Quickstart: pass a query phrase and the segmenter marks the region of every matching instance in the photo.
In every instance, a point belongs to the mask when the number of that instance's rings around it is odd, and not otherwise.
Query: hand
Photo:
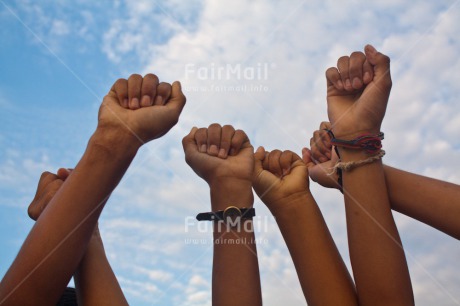
[[[259,147],[254,155],[255,160],[255,164],[253,176],[253,187],[260,198],[272,212],[280,208],[282,200],[286,199],[292,196],[301,195],[309,192],[309,185],[307,165],[303,163],[298,155],[290,151],[283,151],[275,150],[267,153],[263,147]]]
[[[365,55],[361,52],[353,52],[350,57],[346,56],[341,57],[337,63],[337,68],[333,67],[329,68],[326,72],[327,84],[327,92],[328,114],[335,136],[341,139],[352,139],[363,133],[377,134],[380,130],[381,125],[385,112],[392,84],[390,73],[390,59],[386,56],[378,52],[370,45],[365,46]]]
[[[331,174],[332,169],[339,160],[339,159],[334,148],[331,144],[331,136],[325,129],[331,129],[331,124],[328,122],[322,122],[319,129],[313,133],[313,136],[310,140],[310,149],[306,148],[303,148],[302,153],[302,158],[305,164],[307,165],[310,178],[324,187],[331,188],[340,188],[338,181],[338,177],[336,172]]]
[[[183,138],[183,145],[187,163],[195,172],[199,176],[205,180],[210,185],[217,181],[224,179],[234,179],[244,181],[251,183],[252,172],[254,167],[253,148],[245,132],[241,130],[235,130],[231,125],[226,125],[222,127],[218,124],[212,124],[207,128],[199,128],[194,127],[189,134]]]
[[[253,205],[252,184],[252,176],[254,165],[253,148],[246,134],[241,130],[235,130],[231,125],[226,125],[222,127],[218,124],[211,124],[208,129],[204,128],[199,129],[194,127],[188,135],[184,137],[182,142],[185,154],[186,161],[196,174],[205,180],[210,187],[212,208],[214,211],[224,209],[229,205],[238,205],[242,207],[248,207]]]
[[[117,80],[110,91],[105,97],[99,111],[99,118],[98,129],[105,131],[108,129],[113,129],[116,135],[120,134],[133,136],[142,144],[162,136],[168,132],[178,121],[179,116],[186,102],[186,98],[182,92],[180,83],[176,81],[172,86],[167,83],[162,83],[158,84],[158,78],[152,74],[148,74],[143,78],[139,75],[131,75],[128,80],[122,79]]]
[[[65,181],[74,169],[59,168],[56,174],[48,172],[43,172],[40,178],[37,189],[36,194],[34,198],[28,207],[28,215],[32,220],[37,221],[41,214]],[[102,243],[97,223],[93,233],[92,238],[94,238]]]
[[[29,217],[35,221],[38,219],[42,212],[60,188],[64,182],[71,173],[72,169],[68,169],[60,168],[56,174],[51,173],[47,172],[42,173],[38,185],[35,197],[30,204],[28,208],[28,213]]]

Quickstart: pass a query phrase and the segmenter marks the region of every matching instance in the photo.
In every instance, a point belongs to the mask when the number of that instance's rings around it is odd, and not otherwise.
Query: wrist
[[[116,157],[134,157],[142,144],[133,134],[126,129],[120,132],[120,129],[112,128],[98,127],[90,139],[89,144],[90,147],[98,148],[99,150],[104,151],[111,156]]]
[[[279,199],[267,202],[266,204],[273,216],[278,217],[286,215],[292,216],[294,212],[305,205],[305,203],[314,202],[314,198],[309,190],[305,190],[305,191],[294,193]]]
[[[251,208],[253,205],[254,199],[252,191],[252,182],[248,180],[233,178],[227,178],[223,179],[218,179],[213,181],[210,185],[211,208],[213,212],[217,211],[224,210],[229,206],[235,206],[239,208]]]
[[[333,135],[334,133],[335,138],[345,140],[352,140],[356,138],[366,134],[375,135],[379,134],[381,130],[380,126],[372,129],[355,129],[351,131],[344,131],[340,129],[332,129]]]

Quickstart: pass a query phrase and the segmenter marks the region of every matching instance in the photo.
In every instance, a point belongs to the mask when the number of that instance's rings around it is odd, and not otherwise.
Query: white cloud
[[[148,304],[158,299],[170,299],[175,305],[209,305],[211,257],[210,233],[202,233],[196,228],[184,232],[184,218],[210,208],[207,187],[184,162],[180,141],[192,126],[206,126],[213,122],[230,123],[247,131],[254,145],[299,151],[307,144],[311,134],[326,117],[324,70],[335,63],[339,56],[361,49],[368,41],[391,56],[394,85],[384,127],[386,138],[384,145],[388,153],[384,161],[403,169],[458,183],[460,107],[456,100],[460,95],[460,68],[458,31],[460,22],[458,5],[448,10],[452,1],[353,1],[252,1],[234,1],[224,4],[217,1],[175,1],[162,3],[146,1],[121,1],[101,10],[84,7],[76,18],[65,18],[65,5],[50,12],[28,1],[20,2],[20,8],[36,32],[53,48],[60,49],[73,34],[93,44],[101,44],[102,51],[120,71],[157,73],[161,80],[172,81],[179,78],[187,90],[188,102],[178,125],[165,137],[150,144],[141,151],[105,209],[100,225],[109,258],[129,299]],[[418,305],[447,305],[460,298],[454,287],[459,281],[457,259],[460,253],[457,241],[403,216],[395,214],[406,250]],[[305,301],[289,254],[275,223],[270,221],[267,232],[258,233],[269,242],[258,246],[265,305],[304,305]],[[0,182],[6,188],[14,188],[31,194],[42,169],[56,169],[45,152],[39,156],[30,156],[11,149],[2,151]],[[313,184],[312,189],[344,259],[348,263],[345,218],[341,195],[333,191],[327,192]],[[268,78],[259,81],[233,77],[228,80],[200,79],[197,74],[186,74],[187,65],[205,69],[239,65],[242,69],[260,64],[269,63]],[[268,92],[223,92],[222,89],[245,88],[259,85],[268,88]],[[208,244],[186,245],[186,238],[204,239]],[[258,215],[268,215],[269,211],[257,203]],[[105,30],[101,35],[96,29],[102,25]]]
[[[307,145],[311,132],[326,118],[324,70],[335,64],[337,57],[361,49],[369,41],[392,57],[394,87],[384,127],[386,134],[387,161],[408,170],[458,182],[458,167],[459,143],[456,139],[459,108],[454,100],[460,91],[458,84],[458,42],[456,33],[459,26],[458,7],[444,13],[451,3],[447,1],[435,4],[419,1],[410,4],[395,0],[373,2],[353,1],[339,5],[335,2],[253,2],[235,1],[225,6],[217,2],[205,1],[195,27],[187,27],[164,14],[162,18],[169,21],[166,31],[172,31],[173,35],[160,44],[141,33],[142,39],[131,42],[131,47],[146,65],[144,72],[153,71],[166,80],[181,79],[185,88],[206,88],[206,90],[187,91],[188,103],[173,137],[160,149],[170,155],[163,159],[165,168],[169,169],[167,179],[156,164],[154,170],[145,165],[145,173],[136,173],[139,181],[151,181],[156,187],[148,191],[166,205],[159,211],[170,214],[180,211],[198,211],[208,208],[202,201],[207,193],[206,185],[189,170],[181,157],[179,131],[186,133],[193,125],[206,126],[211,122],[230,123],[247,131],[254,144],[274,148],[291,149],[299,152],[302,146]],[[438,281],[454,285],[458,281],[454,274],[438,274],[448,266],[457,267],[454,254],[458,249],[449,237],[443,238],[443,245],[449,252],[437,253],[435,244],[422,249],[418,247],[419,236],[414,240],[407,239],[407,232],[420,230],[420,225],[412,219],[396,217],[407,252],[416,258],[420,265],[409,260],[417,300],[420,305],[429,305],[428,298],[434,289],[438,303],[448,305],[451,301],[449,295],[438,290]],[[285,304],[298,305],[305,303],[289,255],[276,226],[272,224],[268,233],[260,234],[269,239],[270,245],[259,245],[259,252],[265,303],[273,305]],[[219,80],[213,79],[201,80],[197,74],[186,74],[187,67],[208,69],[240,64],[242,68],[268,62],[273,67],[267,80],[257,81],[242,79]],[[312,187],[345,261],[348,262],[343,205],[339,194],[332,195],[316,187]],[[269,89],[267,93],[219,92],[211,89],[218,86],[227,88],[248,86],[261,84]],[[430,240],[443,235],[427,228],[424,233]],[[138,200],[152,201],[151,197],[137,191]],[[118,51],[114,48],[112,58],[125,54],[125,50]],[[147,50],[156,56],[146,56],[140,48]],[[125,23],[127,33],[135,30]],[[430,258],[438,264],[428,264],[426,258]],[[207,262],[202,268],[210,269]],[[427,277],[424,268],[433,278]],[[262,214],[269,212],[260,208]],[[105,40],[108,45],[114,42]]]

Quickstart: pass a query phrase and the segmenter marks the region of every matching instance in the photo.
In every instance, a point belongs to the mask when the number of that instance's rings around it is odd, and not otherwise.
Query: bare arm
[[[74,276],[78,301],[79,305],[128,305],[128,304],[106,256],[102,240],[98,228],[96,227],[89,242],[88,246]]]
[[[410,278],[403,248],[391,212],[382,163],[378,160],[343,172],[343,185],[350,256],[360,305],[413,305],[414,301]],[[328,113],[335,136],[339,139],[351,140],[362,134],[368,133],[374,135],[379,133],[391,87],[391,80],[389,72],[389,59],[370,46],[366,46],[366,55],[357,51],[349,57],[341,57],[337,63],[338,68],[329,68],[326,73],[328,84]],[[361,149],[356,150],[339,147],[339,151],[342,162],[353,162],[365,160],[370,157]],[[373,69],[373,79],[369,82],[355,82],[356,75],[363,76],[369,68]],[[337,85],[340,78],[346,86]],[[349,80],[353,80],[351,87]]]
[[[122,96],[128,97],[132,100],[139,100],[141,95],[150,95],[152,101],[157,93],[138,85],[143,82],[141,76],[132,76],[129,81],[120,79],[109,94],[105,97],[100,109],[98,127],[90,140],[82,158],[72,173],[48,205],[30,232],[16,258],[0,284],[0,303],[7,305],[50,305],[56,302],[76,269],[82,258],[105,202],[118,183],[142,144],[165,134],[177,121],[185,100],[178,83],[173,84],[171,97],[163,100],[163,105],[147,106],[137,110],[125,109],[120,105],[124,100]],[[143,79],[148,84],[147,79],[158,79],[149,75]]]
[[[222,127],[217,124],[213,124],[206,128],[199,129],[195,128],[183,139],[183,144],[187,162],[194,171],[207,182],[210,187],[212,213],[222,211],[231,205],[240,208],[253,208],[253,199],[251,178],[254,164],[253,149],[245,133],[240,130],[235,131],[233,127],[228,125]],[[212,283],[212,305],[262,305],[259,271],[254,233],[251,219],[236,219],[241,222],[234,227],[226,224],[226,220],[222,221],[214,221],[214,249]]]
[[[460,225],[459,221],[460,215],[460,207],[458,199],[460,198],[460,186],[455,184],[450,183],[407,172],[385,165],[384,166],[385,179],[392,209],[427,224],[457,239],[460,239]]]
[[[321,213],[309,189],[307,165],[303,163],[297,155],[289,151],[280,152],[278,149],[269,153],[260,147],[255,154],[256,163],[253,184],[255,191],[270,210],[275,218],[291,255],[308,305],[357,305],[357,298],[354,284],[336,247]]]
[[[76,287],[76,293],[78,297],[78,301],[80,305],[127,305],[127,302],[115,276],[106,257],[99,231],[98,226],[96,225],[83,257],[74,275]],[[61,187],[64,182],[73,170],[61,168],[55,174],[48,172],[44,172],[40,178],[35,196],[28,208],[28,213],[31,218],[36,221]]]

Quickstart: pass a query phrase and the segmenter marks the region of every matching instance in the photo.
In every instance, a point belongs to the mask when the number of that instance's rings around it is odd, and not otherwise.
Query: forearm
[[[385,181],[384,173],[381,160],[343,173],[343,184],[345,200],[348,236],[351,262],[353,267],[354,274],[360,305],[410,305],[414,303],[410,279],[404,252],[395,223],[392,216]],[[356,153],[341,149],[342,160],[346,162],[365,159],[366,155],[362,153]]]
[[[384,165],[385,178],[392,209],[425,223],[455,238],[460,239],[460,227],[458,221],[460,214],[460,205],[457,204],[460,197],[460,186],[455,184],[450,183],[430,178],[400,170]]]
[[[357,298],[353,282],[331,236],[323,217],[311,193],[307,192],[301,195],[294,195],[275,206],[280,209],[272,212],[275,217],[293,260],[308,305],[357,305]]]
[[[102,241],[97,230],[96,230],[89,242],[86,252],[78,267],[74,277],[79,305],[128,305],[126,300],[106,256]]]
[[[117,135],[112,132],[105,132],[97,131],[90,140],[87,148],[81,160],[43,212],[26,239],[16,258],[0,285],[0,303],[8,299],[8,304],[15,305],[46,305],[55,303],[64,289],[79,264],[106,200],[120,180],[136,153],[138,147],[132,146],[127,146],[126,138],[117,139]]]
[[[214,246],[212,300],[213,305],[262,305],[260,282],[256,245],[252,220],[243,220],[240,227],[228,228],[222,221],[214,223]],[[253,206],[253,198],[251,185],[250,183],[242,188],[238,187],[230,182],[223,184],[219,184],[225,188],[211,187],[212,211],[222,210],[229,206],[245,207],[248,208]]]

